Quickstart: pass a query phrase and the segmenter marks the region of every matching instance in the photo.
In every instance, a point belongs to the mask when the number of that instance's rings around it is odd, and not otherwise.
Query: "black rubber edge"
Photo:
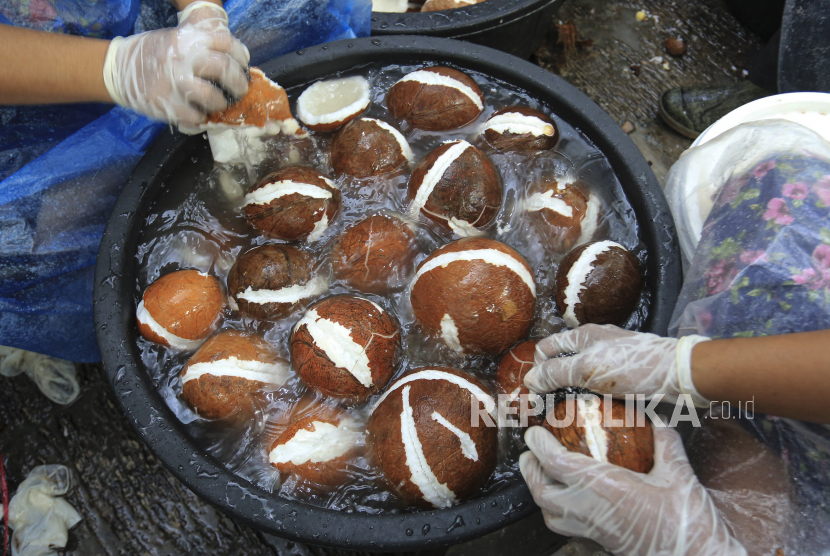
[[[150,206],[171,168],[186,162],[195,149],[204,147],[205,138],[164,133],[146,153],[121,193],[101,241],[95,277],[94,308],[98,340],[104,367],[127,417],[164,465],[196,494],[243,523],[287,539],[324,546],[377,551],[416,550],[446,546],[479,537],[521,519],[537,509],[522,480],[500,491],[449,509],[382,515],[336,512],[285,499],[265,491],[236,476],[198,446],[163,400],[140,363],[135,320],[136,268],[135,247]],[[653,290],[650,313],[643,329],[665,335],[682,282],[679,249],[672,219],[660,186],[640,152],[616,123],[590,99],[561,79],[543,69],[501,52],[463,42],[434,37],[392,37],[338,41],[285,56],[263,65],[263,71],[286,88],[371,63],[447,63],[490,75],[522,88],[549,106],[554,113],[584,133],[609,159],[638,218],[641,239],[649,251],[646,286]]]
[[[489,0],[477,4],[457,9],[434,12],[387,13],[373,12],[371,19],[371,36],[408,35],[417,35],[458,39],[497,49],[526,59],[537,49],[550,25],[550,21],[565,0]]]

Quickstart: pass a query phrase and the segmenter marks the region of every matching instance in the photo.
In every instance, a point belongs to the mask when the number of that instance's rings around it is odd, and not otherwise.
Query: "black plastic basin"
[[[400,35],[421,35],[459,39],[494,48],[527,59],[539,46],[564,0],[487,0],[478,4],[462,8],[436,12],[384,13],[372,12],[371,31],[372,36]]]
[[[510,524],[536,510],[526,486],[520,479],[502,490],[449,509],[383,515],[351,514],[317,508],[269,493],[230,473],[222,464],[197,445],[160,396],[139,359],[135,313],[137,262],[135,254],[140,231],[153,201],[161,192],[166,178],[177,166],[191,164],[193,154],[207,155],[204,137],[164,133],[144,156],[120,196],[102,239],[96,271],[95,316],[103,364],[125,413],[160,460],[194,492],[241,522],[279,536],[308,543],[365,550],[411,550],[448,545],[475,538]],[[607,157],[637,217],[641,239],[648,251],[646,286],[651,292],[650,312],[643,329],[664,335],[681,285],[681,267],[676,235],[665,197],[644,158],[620,127],[590,99],[558,77],[534,65],[501,52],[468,43],[427,37],[387,37],[340,41],[288,55],[263,65],[264,72],[284,86],[290,87],[369,63],[410,64],[433,61],[481,72],[525,89],[529,94],[547,104],[554,113],[584,133]]]

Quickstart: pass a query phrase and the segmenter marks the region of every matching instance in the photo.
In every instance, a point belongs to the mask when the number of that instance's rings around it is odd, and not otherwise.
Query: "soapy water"
[[[580,132],[557,117],[555,113],[519,89],[481,74],[467,72],[483,91],[487,103],[481,117],[464,128],[447,132],[426,132],[396,121],[385,108],[385,93],[401,76],[422,66],[385,66],[375,65],[342,74],[367,76],[372,88],[372,104],[363,116],[377,118],[398,127],[408,139],[417,161],[446,140],[466,139],[486,152],[502,177],[505,200],[495,220],[484,230],[487,236],[506,243],[522,254],[533,269],[537,288],[537,309],[529,337],[543,337],[565,328],[553,298],[557,265],[565,253],[554,253],[546,248],[522,208],[528,187],[542,178],[577,181],[601,200],[602,216],[594,240],[612,239],[634,252],[645,269],[646,250],[639,240],[634,215],[606,158]],[[147,286],[169,271],[189,268],[211,273],[224,283],[236,257],[254,246],[281,241],[263,237],[246,223],[242,209],[243,197],[261,177],[286,164],[306,163],[333,177],[327,153],[332,134],[311,134],[304,138],[273,137],[265,140],[266,152],[261,163],[233,167],[214,165],[207,149],[172,174],[150,211],[136,254],[139,270],[135,293],[136,305]],[[301,398],[312,396],[317,404],[337,403],[309,390],[294,372],[283,386],[264,391],[236,415],[217,421],[204,420],[179,399],[182,385],[178,375],[190,354],[177,353],[139,338],[142,361],[163,398],[199,444],[232,471],[266,491],[319,506],[350,512],[398,512],[406,509],[368,457],[365,433],[360,435],[358,455],[349,461],[349,482],[336,488],[324,488],[289,476],[282,480],[267,458],[272,443],[291,421],[306,413],[294,413]],[[424,365],[446,365],[469,371],[497,393],[494,380],[499,357],[459,355],[421,330],[414,318],[405,287],[384,297],[355,291],[332,277],[329,251],[342,230],[374,213],[406,215],[407,172],[363,179],[340,177],[335,180],[342,193],[341,211],[316,243],[299,245],[314,255],[316,273],[329,279],[329,295],[348,293],[370,299],[394,315],[401,325],[402,351],[394,379],[407,370]],[[559,128],[561,139],[554,151],[529,155],[496,152],[478,137],[478,128],[496,109],[512,105],[530,106],[551,115]],[[256,331],[272,344],[281,356],[289,360],[288,341],[291,329],[304,311],[274,323],[247,318],[226,308],[219,329]],[[496,469],[483,488],[481,494],[498,491],[519,479],[517,460],[524,448],[518,427],[499,430],[499,457]],[[407,221],[416,234],[419,250],[405,283],[410,281],[416,266],[437,248],[456,238],[425,221]],[[649,303],[647,291],[625,327],[636,329],[646,320]],[[373,399],[362,406],[345,410],[359,425],[366,422]],[[288,90],[293,114],[297,98],[306,86]]]

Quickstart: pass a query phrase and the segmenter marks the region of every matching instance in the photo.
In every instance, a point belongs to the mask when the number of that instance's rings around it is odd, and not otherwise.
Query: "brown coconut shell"
[[[633,426],[609,427],[605,429],[608,440],[607,462],[641,473],[647,473],[652,469],[654,462],[654,439],[652,426],[641,413],[638,417],[635,407],[627,408],[625,402],[620,400],[612,400],[611,414],[613,419],[629,423]],[[555,427],[546,419],[543,426],[552,432],[562,445],[570,451],[584,454],[591,457],[591,453],[585,440],[585,432],[583,427],[579,427],[575,416],[573,422],[567,427]],[[572,403],[575,411],[575,402],[566,399],[554,405],[553,414],[558,421],[567,420],[567,403]],[[598,395],[600,407],[599,411],[604,418],[604,399]],[[637,419],[645,424],[636,427]]]
[[[335,173],[339,175],[347,175],[359,178],[363,178],[390,173],[405,167],[410,162],[394,135],[387,130],[379,126],[373,119],[363,118],[352,121],[335,135],[331,148],[331,163]]]
[[[205,338],[214,330],[220,315],[226,304],[226,299],[221,284],[218,279],[195,270],[181,270],[162,276],[146,289],[142,298],[145,308],[158,324],[174,335],[187,340],[200,340]],[[170,346],[166,340],[152,331],[148,325],[137,321],[138,331],[146,339],[160,345]]]
[[[584,281],[585,287],[579,295],[580,302],[576,304],[573,310],[580,325],[589,323],[623,325],[637,307],[642,287],[642,280],[639,262],[633,254],[624,248],[615,246],[598,256],[593,265],[593,269]],[[569,283],[568,275],[573,265],[588,246],[598,242],[592,242],[582,245],[569,252],[561,262],[557,271],[555,301],[560,312],[564,313],[567,309],[565,291]]]
[[[328,487],[335,487],[349,480],[348,463],[356,454],[358,448],[354,447],[341,456],[327,461],[313,462],[309,461],[296,465],[291,462],[279,463],[270,463],[275,467],[285,476],[294,475],[305,481]],[[269,449],[269,453],[279,445],[289,442],[300,430],[315,431],[315,422],[323,422],[339,426],[343,412],[329,407],[329,410],[300,418],[289,425],[285,431],[272,443]]]
[[[501,180],[497,170],[483,152],[471,145],[448,166],[431,193],[420,213],[437,224],[446,232],[452,232],[447,222],[453,218],[467,222],[479,229],[484,228],[493,221],[501,207],[503,193]],[[439,158],[456,143],[443,144],[431,152],[417,163],[410,177],[406,200],[410,204],[415,198],[427,174]]]
[[[372,380],[372,387],[366,387],[347,369],[337,366],[322,348],[316,344],[306,324],[295,326],[290,337],[290,351],[292,365],[305,384],[311,388],[326,395],[347,400],[352,403],[361,403],[376,393],[388,383],[394,373],[401,345],[400,329],[396,320],[386,311],[379,311],[370,301],[350,295],[338,295],[316,302],[306,312],[314,310],[319,317],[335,322],[348,329],[351,340],[364,348],[369,364]]]
[[[267,385],[260,381],[254,381],[239,377],[204,374],[197,379],[184,382],[180,397],[201,416],[207,419],[221,419],[236,413],[242,408],[248,405],[252,396]],[[289,363],[277,355],[276,351],[259,336],[237,331],[230,330],[219,333],[207,340],[186,363],[179,376],[183,381],[189,368],[194,364],[218,361],[235,357],[241,361],[261,361],[267,363]]]
[[[479,3],[485,0],[427,0],[423,5],[421,9],[422,12],[437,11],[453,9],[465,7]]]
[[[252,189],[251,193],[272,183],[286,181],[309,184],[331,192],[331,197],[327,199],[312,198],[298,193],[286,195],[273,200],[267,204],[247,204],[244,208],[245,218],[249,224],[270,237],[290,241],[306,239],[314,230],[316,225],[324,212],[331,223],[340,208],[341,196],[340,190],[328,184],[324,176],[315,169],[304,166],[289,166],[267,175]]]
[[[572,249],[581,239],[588,207],[588,197],[581,189],[579,183],[562,184],[555,180],[546,180],[528,189],[528,195],[552,193],[551,197],[562,201],[572,208],[572,216],[566,216],[547,207],[537,211],[528,211],[528,218],[538,231],[545,245],[554,251],[561,253]]]
[[[240,311],[256,319],[273,321],[285,318],[310,302],[310,299],[302,299],[294,303],[252,303],[238,296],[250,287],[254,290],[277,290],[297,285],[304,285],[313,279],[313,260],[307,252],[288,245],[263,245],[246,252],[238,258],[228,275],[228,292],[234,299]]]
[[[402,288],[410,273],[414,259],[418,251],[414,232],[398,218],[381,214],[369,217],[347,229],[340,237],[332,249],[332,264],[335,277],[348,283],[351,287],[360,291],[382,295]]]
[[[554,121],[547,115],[537,110],[528,107],[512,106],[497,110],[485,124],[484,136],[487,142],[499,151],[506,151],[528,153],[549,150],[555,147],[559,140],[560,133]],[[486,129],[487,125],[495,116],[514,113],[539,119],[546,125],[550,127],[550,134],[536,135],[530,133],[518,134],[507,132],[502,133],[492,129]]]
[[[524,377],[534,366],[535,349],[538,340],[532,339],[517,344],[504,354],[500,360],[495,379],[500,395],[511,396],[518,390],[519,396],[532,394],[524,384]],[[543,412],[538,415],[533,411],[528,411],[527,420],[527,426],[533,426],[542,425],[544,418]],[[510,402],[510,406],[516,408],[521,412],[521,403],[519,399]],[[512,419],[519,420],[521,414],[516,414]]]
[[[221,123],[230,125],[264,127],[268,121],[282,121],[294,119],[290,111],[288,95],[284,89],[266,77],[262,71],[255,67],[251,67],[247,93],[237,102],[231,105],[225,110],[207,115],[207,123]]]
[[[475,427],[471,426],[472,404],[481,404],[468,390],[446,380],[415,380],[405,385],[410,387],[409,398],[418,435],[426,461],[439,482],[445,484],[455,494],[457,502],[469,499],[480,489],[495,469],[498,450],[498,428],[485,426],[483,421]],[[430,508],[417,485],[412,482],[402,438],[401,416],[403,412],[403,387],[393,390],[394,384],[390,386],[391,393],[374,410],[368,422],[368,444],[372,449],[374,459],[383,472],[389,484],[407,503]],[[478,457],[477,462],[464,456],[459,438],[431,416],[436,411],[454,426],[470,435],[475,444]],[[449,367],[430,367],[428,368],[460,376],[488,393],[489,388],[469,374]],[[423,370],[419,368],[406,372],[398,380]]]
[[[493,265],[480,260],[453,262],[443,267],[438,267],[419,277],[411,287],[411,304],[417,321],[431,334],[440,334],[442,317],[449,314],[458,330],[458,340],[464,351],[497,355],[525,337],[529,331],[534,316],[536,299],[532,292],[516,273],[504,266]],[[451,243],[436,250],[419,265],[419,269],[433,259],[445,253],[486,249],[494,249],[514,258],[532,274],[532,269],[521,255],[510,247],[500,242],[485,238],[465,238]]]
[[[468,96],[455,88],[441,85],[428,85],[413,81],[400,81],[391,87],[386,99],[388,108],[395,118],[405,120],[417,128],[429,131],[444,131],[459,128],[477,119],[482,111]],[[482,107],[485,103],[483,94],[475,81],[465,74],[455,69],[444,67],[430,67],[419,71],[431,72],[451,78],[472,89],[481,99]]]

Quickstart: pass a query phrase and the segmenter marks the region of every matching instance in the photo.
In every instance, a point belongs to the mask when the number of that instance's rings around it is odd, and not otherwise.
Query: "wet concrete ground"
[[[363,554],[304,546],[268,536],[233,521],[199,499],[172,476],[152,454],[123,417],[101,367],[85,365],[78,370],[83,394],[70,407],[59,407],[46,400],[27,377],[0,378],[0,453],[6,454],[10,493],[36,465],[51,463],[66,464],[73,472],[74,486],[66,498],[85,518],[70,534],[67,556],[149,555],[154,556],[203,555],[290,556]],[[691,141],[674,133],[659,120],[656,103],[662,90],[682,85],[727,84],[740,80],[747,53],[760,45],[756,37],[745,31],[718,0],[661,1],[567,0],[533,60],[574,84],[604,108],[621,125],[628,120],[636,126],[631,137],[649,161],[662,184],[669,167]],[[566,540],[546,530],[539,513],[523,521],[471,543],[422,555],[483,556],[519,553],[529,556],[553,554]],[[689,48],[684,56],[672,59],[664,50],[664,41],[671,36],[684,38]],[[561,25],[574,25],[563,28],[576,40],[567,46],[558,42]],[[639,9],[649,14],[641,23],[634,18]]]

